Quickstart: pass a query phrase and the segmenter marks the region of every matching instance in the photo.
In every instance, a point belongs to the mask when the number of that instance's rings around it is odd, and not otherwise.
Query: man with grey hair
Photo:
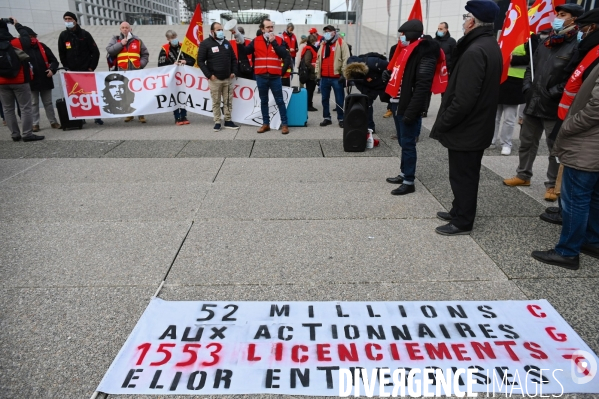
[[[454,66],[437,118],[430,135],[448,149],[449,167],[449,178],[454,198],[450,212],[438,212],[436,217],[448,223],[437,228],[436,232],[443,235],[457,235],[470,234],[476,214],[478,189],[481,164],[484,151],[491,143],[493,137],[500,82],[502,71],[502,55],[493,31],[494,21],[500,9],[492,0],[469,0],[465,7],[468,13],[464,15],[464,36],[457,44],[453,62]]]
[[[297,38],[293,32],[294,30],[294,24],[290,22],[287,24],[286,31],[282,35],[284,40],[287,45],[293,64],[291,65],[295,65],[295,58],[297,54],[298,50],[298,43]]]

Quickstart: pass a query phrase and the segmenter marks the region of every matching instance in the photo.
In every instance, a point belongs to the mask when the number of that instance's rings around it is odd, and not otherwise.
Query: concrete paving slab
[[[245,140],[301,140],[306,139],[310,140],[329,139],[339,139],[343,137],[343,130],[336,125],[321,127],[318,125],[322,121],[321,117],[316,118],[313,113],[309,113],[308,127],[297,127],[289,126],[290,133],[286,135],[282,134],[280,129],[274,130],[264,133],[257,134],[258,126],[246,126],[238,132],[236,139]]]
[[[163,140],[159,141],[149,140],[129,140],[114,148],[105,154],[104,157],[111,158],[174,158],[183,148],[188,142],[184,140]]]
[[[52,289],[44,288],[26,288],[0,289],[0,322],[3,338],[0,342],[0,357],[2,361],[2,387],[1,398],[89,398],[140,317],[156,287],[139,286],[135,287],[65,287]]]
[[[380,158],[372,158],[318,158],[296,159],[226,159],[218,174],[216,182],[239,182],[241,179],[258,183],[291,182],[301,183],[312,182],[371,182],[384,180],[383,176],[396,174],[399,163],[397,158],[384,157]]]
[[[28,157],[35,158],[97,158],[102,156],[123,142],[119,141],[96,141],[70,140],[66,141],[60,140],[49,141],[45,142],[44,146],[40,146],[37,152],[28,155]]]
[[[530,299],[547,299],[589,346],[595,353],[599,353],[599,328],[597,328],[597,320],[599,320],[599,309],[597,305],[599,301],[598,278],[582,278],[578,275],[573,278],[545,279],[532,280],[528,279],[512,280]]]
[[[23,162],[38,162],[38,164],[10,179],[10,183],[46,184],[63,183],[137,183],[146,182],[150,183],[163,182],[173,183],[200,182],[212,182],[216,176],[224,160],[223,158],[200,158],[196,159],[48,159],[39,164],[40,160],[28,160]],[[14,161],[0,161],[0,165],[4,162],[16,162]]]
[[[599,277],[599,260],[581,254],[581,269],[573,271],[558,267],[544,264],[533,259],[530,255],[533,250],[547,250],[553,248],[558,241],[561,227],[541,221],[538,217],[525,218],[504,217],[500,218],[481,218],[477,219],[472,237],[500,268],[511,278],[552,278],[581,277]]]
[[[251,158],[301,158],[324,157],[318,140],[257,140],[254,145],[251,155]]]
[[[433,231],[441,223],[436,220],[412,220],[374,220],[261,221],[249,222],[225,221],[205,221],[195,225],[186,240],[168,277],[168,282],[174,284],[271,284],[325,282],[333,284],[343,282],[385,282],[402,283],[406,281],[497,280],[507,280],[505,276],[470,237],[443,237]]]
[[[204,140],[202,141],[189,141],[176,157],[181,158],[194,158],[205,157],[228,158],[249,158],[254,142],[250,140]]]
[[[34,158],[43,158],[41,157],[35,157],[31,155],[35,153],[46,147],[48,142],[44,140],[42,141],[27,142],[27,143],[21,141],[19,142],[13,142],[10,137],[10,133],[8,133],[8,140],[0,140],[0,159]]]
[[[33,168],[37,165],[46,161],[45,159],[0,159],[0,183],[6,180],[10,179],[14,179],[17,175],[21,175],[27,171]]]
[[[41,127],[41,131],[36,134],[44,135],[46,140],[82,140],[93,139],[91,137],[106,129],[95,124],[91,119],[88,123],[84,124],[82,129],[76,129],[63,131],[62,129],[53,129],[48,126],[47,128]]]
[[[320,140],[322,148],[325,157],[392,157],[396,156],[395,154],[384,141],[380,142],[379,146],[372,149],[368,149],[363,152],[345,152],[343,148],[343,140]]]
[[[0,227],[0,287],[53,287],[76,286],[110,286],[159,285],[169,268],[191,223],[162,221],[160,222],[75,222],[41,223],[3,222]]]
[[[234,219],[243,220],[266,219],[361,219],[394,218],[421,218],[427,215],[434,216],[442,207],[424,187],[417,182],[416,193],[400,197],[391,195],[392,185],[383,181],[374,183],[282,183],[256,184],[252,182],[228,183],[215,183],[197,213],[196,219]]]
[[[174,221],[191,220],[209,187],[207,183],[137,183],[115,184],[12,184],[5,182],[2,186],[2,201],[0,201],[0,220],[5,221],[151,221],[165,220]]]

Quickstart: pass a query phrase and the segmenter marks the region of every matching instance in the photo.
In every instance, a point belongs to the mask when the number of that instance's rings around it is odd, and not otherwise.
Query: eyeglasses
[[[471,18],[474,16],[467,14],[463,14],[463,20],[465,20],[469,18]]]

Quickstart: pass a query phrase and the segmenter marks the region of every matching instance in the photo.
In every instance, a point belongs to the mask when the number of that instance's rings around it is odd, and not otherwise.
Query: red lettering
[[[406,343],[405,345],[410,359],[413,360],[422,360],[425,358],[424,357],[420,355],[420,351],[419,344],[417,343]]]
[[[359,360],[357,352],[355,343],[350,343],[349,345],[350,349],[348,351],[348,348],[343,344],[338,344],[338,351],[339,359],[342,361],[349,361],[356,362]]]
[[[145,79],[144,78],[143,87],[147,90],[152,90],[156,89],[156,85],[153,81],[152,84],[149,88],[148,83],[148,82],[150,79],[154,80],[155,78],[151,76],[150,76]]]
[[[167,86],[166,82],[166,78],[170,76],[171,75],[167,74],[165,75],[158,75],[157,78],[160,78],[162,82],[162,84],[161,88],[166,88]]]
[[[183,82],[181,78],[181,72],[177,71],[175,75],[176,85],[178,86],[182,84]]]
[[[545,329],[549,336],[554,340],[559,342],[563,342],[567,340],[567,335],[563,333],[559,333],[555,334],[554,331],[557,329],[554,327],[547,327]]]
[[[525,342],[523,346],[527,349],[532,352],[531,355],[532,358],[542,360],[547,359],[548,357],[544,352],[540,350],[541,348],[542,347],[538,344],[534,342]]]
[[[438,347],[436,349],[434,345],[430,343],[426,343],[425,348],[428,353],[429,357],[433,360],[438,359],[436,358],[442,359],[446,358],[451,360],[451,356],[445,343],[439,343]]]
[[[400,360],[400,357],[397,346],[395,343],[391,343],[393,344],[390,344],[391,353],[393,360]]]
[[[496,359],[496,356],[489,342],[485,342],[482,344],[478,342],[472,340],[471,344],[476,354],[479,359],[484,360],[485,358],[484,354],[483,356],[483,351],[485,355],[486,354],[488,358],[492,359]]]
[[[238,98],[237,94],[237,90],[239,86],[237,83],[233,88],[232,90],[232,94],[233,98]]]
[[[283,344],[281,343],[276,343],[275,346],[275,360],[277,361],[281,361],[283,356]]]
[[[306,352],[308,351],[308,347],[304,345],[296,345],[292,347],[292,361],[298,363],[306,362],[308,360],[308,356],[304,355],[303,354],[300,358],[299,355],[299,351]]]
[[[461,361],[468,361],[472,358],[463,356],[464,355],[468,353],[465,349],[465,345],[463,344],[451,344],[452,348],[455,354],[457,359]]]
[[[138,90],[135,89],[133,85],[133,83],[136,81],[140,81],[141,83],[141,79],[139,78],[134,78],[129,81],[129,89],[133,92],[140,92],[142,89],[143,84],[140,86]]]
[[[511,359],[517,361],[519,360],[518,356],[514,352],[511,347],[512,346],[516,345],[516,341],[495,341],[494,343],[499,346],[503,346],[510,356]]]
[[[331,354],[330,353],[330,344],[318,344],[316,345],[317,349],[317,359],[320,361],[330,361],[332,360],[330,356],[326,356]]]
[[[189,74],[185,74],[183,78],[183,83],[184,83],[186,87],[191,88],[195,85],[195,78],[193,75]],[[187,82],[189,81],[190,83]],[[189,76],[189,80],[188,78]]]
[[[246,87],[242,87],[240,91],[240,97],[244,100],[249,100],[253,98],[254,92],[250,87],[244,86]],[[243,94],[246,93],[245,95]]]
[[[370,343],[365,346],[366,355],[369,360],[373,360],[378,361],[383,359],[383,357],[382,353],[378,353],[374,354],[372,353],[373,348],[380,351],[382,349],[380,345],[375,343]]]
[[[537,310],[541,310],[542,309],[540,306],[531,304],[527,306],[528,311],[534,316],[540,318],[545,318],[546,316],[547,315],[543,312],[538,313]]]
[[[198,83],[197,90],[204,91],[208,91],[209,89],[209,83],[208,79],[204,77],[200,77]],[[206,83],[204,86],[203,83]]]
[[[249,344],[248,351],[248,361],[258,361],[262,358],[255,355],[256,344]]]

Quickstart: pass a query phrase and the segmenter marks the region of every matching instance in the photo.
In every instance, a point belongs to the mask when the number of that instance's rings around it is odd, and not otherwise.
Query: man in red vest
[[[246,53],[254,55],[254,70],[261,103],[262,121],[263,124],[256,133],[264,133],[270,130],[270,120],[268,100],[270,90],[272,92],[279,111],[282,125],[282,134],[289,134],[287,115],[285,103],[283,98],[282,83],[281,77],[286,73],[282,69],[283,62],[289,57],[289,53],[286,49],[283,39],[274,35],[274,23],[269,19],[264,19],[260,26],[262,32],[262,36],[256,37],[249,45],[245,46]]]
[[[8,26],[4,19],[0,20],[0,52],[1,56],[0,61],[0,101],[4,110],[5,118],[7,125],[10,130],[13,141],[35,141],[44,139],[44,136],[39,136],[32,133],[32,111],[31,107],[32,97],[29,83],[32,77],[28,62],[20,61],[17,51],[23,54],[30,49],[31,41],[28,30],[13,17],[10,18],[12,22],[19,33],[20,37],[14,38],[9,32]],[[15,97],[21,109],[21,115],[23,135],[21,138],[21,133],[15,113]]]
[[[282,35],[284,40],[288,47],[293,63],[292,65],[295,65],[295,60],[298,50],[298,43],[297,38],[293,32],[294,31],[294,27],[293,23],[288,23],[286,31]]]

